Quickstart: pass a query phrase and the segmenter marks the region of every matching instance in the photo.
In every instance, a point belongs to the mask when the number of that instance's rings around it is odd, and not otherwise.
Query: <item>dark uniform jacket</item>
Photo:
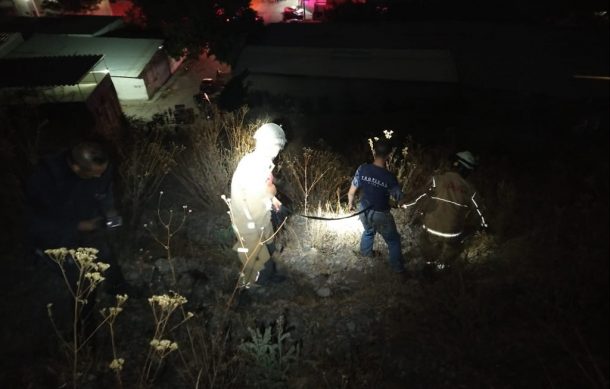
[[[33,174],[28,180],[26,190],[26,200],[28,224],[28,237],[31,248],[44,249],[62,247],[74,248],[78,243],[79,234],[77,227],[80,221],[92,219],[98,217],[104,217],[106,212],[114,207],[114,200],[112,192],[112,174],[110,166],[100,178],[82,179],[74,173],[69,166],[67,160],[67,151],[42,160]]]
[[[434,235],[446,238],[454,238],[460,236],[464,231],[466,224],[473,216],[479,218],[482,226],[486,227],[486,223],[479,209],[474,188],[457,172],[450,171],[441,175],[432,177],[429,190],[425,195],[420,196],[420,198],[425,197],[425,204],[423,208],[424,217],[423,226],[426,231]]]

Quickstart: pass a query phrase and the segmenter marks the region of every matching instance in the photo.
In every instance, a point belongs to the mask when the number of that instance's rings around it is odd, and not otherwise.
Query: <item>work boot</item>
[[[272,273],[274,274],[261,274],[256,282],[256,284],[263,286],[267,286],[272,284],[276,284],[284,282],[286,279],[286,277],[276,272]]]
[[[278,274],[276,265],[272,258],[264,264],[266,265],[259,273],[256,283],[263,286],[268,285],[275,283],[280,283],[284,281],[286,277],[280,274]]]

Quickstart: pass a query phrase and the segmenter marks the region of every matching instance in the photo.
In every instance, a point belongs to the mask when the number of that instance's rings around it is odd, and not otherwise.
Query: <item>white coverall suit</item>
[[[244,275],[243,280],[245,284],[256,282],[259,272],[270,258],[269,250],[263,242],[273,235],[273,230],[271,222],[271,213],[272,203],[275,193],[272,171],[274,167],[273,160],[261,153],[254,151],[241,159],[233,175],[231,186],[231,205],[233,217],[233,227],[239,240],[234,247],[238,252],[239,258],[244,266],[243,271]]]

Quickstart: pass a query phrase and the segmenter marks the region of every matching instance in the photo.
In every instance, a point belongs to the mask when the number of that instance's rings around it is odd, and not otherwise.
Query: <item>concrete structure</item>
[[[9,76],[0,78],[0,105],[15,112],[26,112],[41,116],[47,124],[40,134],[40,142],[51,148],[55,145],[64,144],[70,140],[92,133],[100,134],[107,138],[116,138],[121,127],[122,113],[113,84],[106,70],[102,55],[84,56],[13,58],[0,58],[0,74]]]
[[[32,37],[6,55],[6,58],[22,58],[52,56],[89,55],[103,55],[105,64],[117,91],[120,100],[124,101],[135,100],[147,100],[157,91],[169,77],[171,73],[169,59],[162,49],[163,41],[159,39],[138,39],[99,37],[91,37],[45,34],[34,34]]]
[[[270,64],[276,62],[287,64],[281,53],[282,50],[300,47],[304,48],[287,52],[298,56],[295,63],[307,57],[310,49],[366,50],[372,53],[377,50],[440,50],[449,52],[454,60],[462,91],[484,91],[572,98],[608,97],[608,83],[597,82],[593,79],[578,78],[574,76],[608,76],[609,63],[608,34],[597,34],[565,28],[532,25],[454,22],[413,22],[406,24],[378,23],[361,23],[277,24],[268,26],[266,32],[253,46],[264,46],[276,48],[275,54],[267,59]],[[247,49],[237,65],[239,69],[254,68],[258,67]],[[383,56],[378,58],[374,56],[368,60],[381,74],[390,71]],[[346,61],[343,71],[347,72],[357,61]],[[319,74],[312,74],[311,82],[318,82]],[[320,87],[324,87],[324,81],[319,81]],[[277,73],[274,69],[269,75]]]
[[[378,111],[405,104],[412,100],[443,100],[451,98],[456,95],[458,88],[458,76],[453,57],[448,50],[420,49],[407,50],[401,49],[350,49],[314,47],[256,46],[247,46],[242,53],[235,70],[236,74],[247,72],[247,79],[248,90],[255,103],[270,103],[275,98],[285,96],[318,111],[342,111],[357,110]]]

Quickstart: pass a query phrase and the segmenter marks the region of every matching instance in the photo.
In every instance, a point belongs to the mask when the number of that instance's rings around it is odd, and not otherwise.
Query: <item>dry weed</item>
[[[123,209],[128,212],[128,219],[132,227],[138,225],[145,204],[157,193],[164,178],[176,164],[176,159],[183,148],[166,141],[167,135],[162,130],[156,129],[149,131],[137,126],[131,129],[131,138],[122,144],[119,150],[121,163],[119,167],[119,174],[121,178]]]
[[[286,177],[286,193],[303,212],[307,213],[311,207],[321,207],[322,205],[341,197],[341,193],[346,193],[349,185],[349,169],[343,161],[334,153],[323,150],[316,150],[305,147],[298,153],[285,155],[284,166],[288,173]]]
[[[254,145],[252,134],[262,123],[258,121],[251,122],[246,120],[247,109],[243,108],[237,111],[229,113],[214,112],[208,120],[201,120],[186,130],[185,152],[180,155],[179,162],[180,168],[174,171],[175,175],[192,197],[196,199],[204,209],[218,209],[222,207],[221,195],[229,192],[231,177],[241,158],[253,149]]]

